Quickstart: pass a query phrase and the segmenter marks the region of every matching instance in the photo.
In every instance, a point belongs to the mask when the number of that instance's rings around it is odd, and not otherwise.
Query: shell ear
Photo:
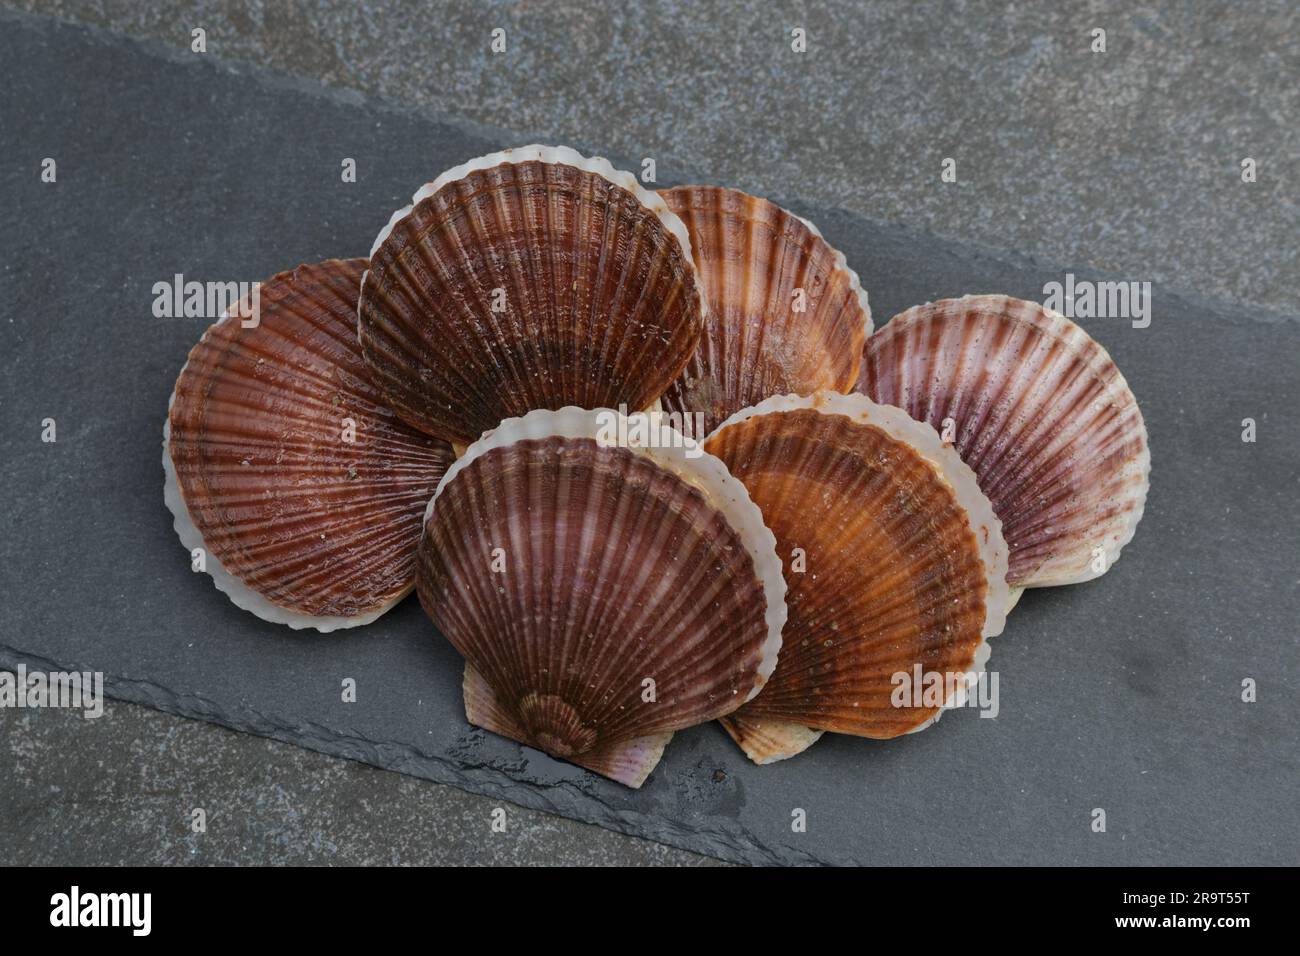
[[[670,208],[686,225],[708,308],[701,344],[665,396],[665,406],[673,412],[705,414],[706,434],[732,414],[774,394],[810,394],[818,390],[851,391],[857,381],[863,345],[872,328],[867,293],[841,253],[830,246],[813,224],[764,199],[716,186],[682,186],[660,192]]]
[[[567,754],[565,758],[580,766],[634,789],[641,786],[662,757],[665,748],[674,735],[670,731],[622,740],[584,752]],[[531,733],[518,723],[511,713],[511,708],[500,703],[491,687],[470,663],[465,663],[463,687],[466,718],[469,723],[526,745],[532,745]]]
[[[896,406],[940,431],[973,470],[1001,520],[1010,551],[1009,582],[1017,588],[1070,584],[1090,580],[1107,571],[1133,536],[1144,509],[1149,482],[1150,458],[1144,421],[1133,394],[1108,353],[1072,321],[1035,303],[998,295],[978,295],[929,303],[901,313],[868,339],[858,389],[877,402]]]
[[[491,154],[449,171],[416,193],[412,205],[398,212],[376,241],[358,305],[358,331],[366,361],[393,408],[415,428],[465,446],[502,421],[538,409],[620,407],[639,412],[659,398],[696,348],[703,324],[703,307],[686,230],[658,196],[641,188],[632,174],[615,171],[605,159],[588,159],[567,148],[532,146]]]
[[[362,625],[378,617],[411,592],[424,506],[452,459],[450,446],[410,428],[384,405],[383,397],[370,380],[355,335],[355,303],[365,260],[331,260],[282,273],[259,285],[256,309],[240,308],[205,331],[177,379],[164,432],[165,497],[181,541],[191,552],[201,549],[203,568],[234,603],[269,621],[325,631]]]
[[[774,763],[798,755],[815,743],[825,732],[792,722],[771,718],[748,716],[741,712],[723,717],[719,721],[727,732],[753,762],[760,765]]]

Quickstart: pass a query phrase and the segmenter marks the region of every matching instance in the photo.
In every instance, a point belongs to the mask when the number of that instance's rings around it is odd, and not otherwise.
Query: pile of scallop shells
[[[717,719],[751,759],[762,764],[801,753],[825,731],[884,739],[924,729],[971,687],[1022,588],[1083,582],[1107,570],[1136,531],[1150,474],[1145,425],[1132,393],[1107,353],[1072,322],[1034,303],[988,294],[909,308],[873,334],[867,296],[855,274],[812,224],[765,200],[713,185],[645,191],[633,175],[560,147],[529,146],[483,157],[443,173],[391,217],[365,260],[331,260],[281,273],[263,284],[255,327],[223,316],[193,348],[176,384],[164,433],[165,496],[184,546],[206,552],[206,569],[234,603],[269,621],[325,631],[371,623],[414,589],[430,620],[464,657],[464,703],[468,722],[637,788],[649,775],[675,731]],[[947,698],[894,705],[895,676],[917,668],[953,677]]]

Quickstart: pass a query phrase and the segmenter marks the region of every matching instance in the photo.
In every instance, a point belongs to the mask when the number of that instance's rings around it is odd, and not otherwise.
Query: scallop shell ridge
[[[832,248],[815,225],[767,200],[721,186],[678,186],[660,193],[689,230],[708,310],[700,345],[663,399],[666,407],[676,412],[703,413],[707,432],[731,414],[775,394],[807,394],[821,390],[851,391],[858,380],[860,348],[872,331],[868,294],[840,251]]]
[[[798,548],[806,551],[807,568],[790,570],[789,615],[782,662],[763,693],[722,723],[756,763],[784,759],[811,745],[824,730],[878,737],[910,733],[930,725],[944,709],[961,703],[988,659],[988,638],[1002,631],[1007,606],[1006,549],[995,514],[969,471],[931,428],[862,396],[822,393],[811,397],[777,396],[731,417],[708,440],[705,446],[731,463],[774,529],[781,554],[790,559]],[[904,711],[890,709],[890,680],[919,662],[942,671],[953,684],[941,702]]]
[[[684,225],[658,193],[644,189],[632,173],[616,169],[604,156],[587,157],[570,147],[533,144],[527,146],[511,148],[472,159],[446,171],[416,191],[410,204],[394,212],[389,222],[376,237],[370,252],[371,258],[391,233],[396,224],[410,214],[417,204],[450,183],[467,177],[472,173],[504,164],[515,164],[534,161],[552,164],[563,164],[594,173],[633,194],[641,204],[656,215],[677,240],[688,259],[693,256],[689,235]]]
[[[187,550],[203,549],[204,569],[234,604],[270,622],[326,631],[369,624],[412,591],[420,511],[452,456],[450,447],[406,427],[386,406],[368,379],[352,330],[353,301],[365,260],[329,260],[278,274],[260,285],[260,324],[246,329],[227,312],[204,333],[177,377],[163,431],[164,498],[178,536]],[[342,435],[346,416],[355,421],[355,442],[346,443]],[[247,310],[242,302],[234,314],[243,316]]]
[[[904,311],[868,340],[858,389],[938,428],[949,418],[955,426],[955,447],[976,473],[1002,519],[1011,550],[1009,579],[1016,588],[1077,583],[1095,578],[1109,569],[1132,539],[1142,515],[1149,483],[1150,457],[1144,421],[1133,394],[1108,353],[1073,322],[1039,304],[998,295],[979,295],[930,303]],[[1099,571],[1097,547],[1104,557]]]
[[[531,412],[484,435],[446,473],[427,513],[417,590],[428,615],[466,658],[466,713],[471,722],[636,787],[645,778],[672,732],[729,712],[757,694],[775,667],[785,615],[784,586],[774,540],[744,489],[712,456],[689,457],[687,448],[633,447],[604,441],[617,412],[568,409]],[[502,560],[498,574],[489,573],[489,552]]]
[[[398,413],[421,430],[464,446],[500,421],[537,408],[626,406],[636,412],[655,403],[694,350],[706,315],[687,230],[659,196],[642,188],[632,174],[615,170],[604,158],[587,158],[565,147],[527,146],[483,156],[444,173],[415,193],[412,204],[396,212],[376,240],[357,306],[358,337],[379,384]]]

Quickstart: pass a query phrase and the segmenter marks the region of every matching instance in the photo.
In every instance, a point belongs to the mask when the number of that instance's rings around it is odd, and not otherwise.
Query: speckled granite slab
[[[1152,438],[1153,482],[1145,520],[1114,571],[1094,583],[1026,595],[992,650],[1001,690],[996,720],[961,710],[913,738],[883,743],[828,737],[802,757],[766,768],[751,766],[715,725],[679,734],[645,787],[636,793],[467,726],[460,706],[460,662],[411,601],[369,628],[328,636],[297,634],[247,616],[191,569],[162,501],[161,428],[172,383],[205,321],[154,318],[152,286],[179,273],[203,280],[256,280],[303,261],[363,254],[386,219],[428,177],[469,157],[534,138],[467,128],[132,41],[0,14],[3,245],[0,410],[5,527],[0,540],[0,666],[102,670],[111,695],[447,783],[737,861],[807,863],[1297,863],[1297,680],[1300,321],[1156,290],[1149,328],[1114,318],[1081,323],[1112,352],[1141,402]],[[906,306],[945,295],[994,290],[1041,300],[1045,283],[1088,272],[953,244],[784,198],[773,197],[815,221],[864,279],[879,323]],[[662,182],[707,178],[708,171],[659,169]],[[343,158],[357,160],[358,182],[340,181]],[[358,702],[342,703],[339,683],[357,681]],[[1258,682],[1258,702],[1241,702],[1243,679]],[[1258,441],[1242,442],[1242,419],[1255,419]],[[43,159],[57,160],[57,182],[42,182]],[[45,418],[57,421],[57,442],[41,442]],[[1106,809],[1106,833],[1090,828],[1096,807]],[[791,831],[794,809],[806,811],[807,832]]]

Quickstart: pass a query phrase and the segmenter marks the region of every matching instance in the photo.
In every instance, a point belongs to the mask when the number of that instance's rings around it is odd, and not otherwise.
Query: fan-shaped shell
[[[693,185],[669,189],[659,193],[687,228],[708,307],[703,335],[698,348],[663,399],[666,410],[704,414],[705,435],[732,414],[775,394],[810,394],[818,390],[851,391],[857,381],[861,348],[872,328],[867,293],[841,253],[832,248],[811,223],[761,198],[723,187]]]
[[[328,261],[282,273],[261,285],[258,324],[246,328],[240,318],[225,317],[209,328],[192,352],[176,383],[164,432],[165,497],[184,546],[204,549],[206,569],[236,604],[267,620],[325,631],[368,623],[411,591],[424,507],[452,458],[450,446],[411,429],[386,407],[363,362],[355,333],[355,301],[366,260]]]
[[[788,616],[780,662],[763,692],[723,723],[754,761],[770,763],[808,747],[822,730],[885,739],[924,728],[938,716],[941,706],[894,705],[896,675],[911,675],[918,663],[926,673],[952,675],[955,696],[962,694],[987,657],[986,638],[1002,631],[1007,603],[1006,549],[996,517],[970,471],[928,426],[913,421],[899,410],[872,403],[863,396],[822,393],[809,397],[777,396],[728,419],[705,444],[743,482],[773,533],[786,571]]]
[[[415,194],[412,205],[398,212],[376,240],[359,302],[359,332],[364,354],[392,407],[407,421],[428,433],[463,446],[504,420],[536,409],[622,407],[637,411],[650,407],[680,371],[699,340],[703,310],[686,230],[658,196],[640,188],[632,174],[617,172],[603,159],[586,159],[568,148],[532,146],[491,154],[444,173]]]
[[[995,294],[932,302],[901,313],[868,340],[858,389],[876,401],[896,406],[948,435],[961,458],[971,467],[1001,520],[1010,551],[1009,581],[1017,588],[1076,583],[1104,574],[1132,538],[1144,508],[1150,468],[1146,431],[1135,397],[1107,352],[1070,320],[1035,303]]]
[[[655,766],[671,732],[728,714],[760,689],[775,665],[785,613],[783,580],[773,538],[741,484],[715,459],[700,450],[620,443],[617,412],[570,409],[534,412],[503,424],[469,447],[444,478],[431,505],[419,557],[417,593],[432,621],[466,659],[466,716],[473,723],[637,788]]]

